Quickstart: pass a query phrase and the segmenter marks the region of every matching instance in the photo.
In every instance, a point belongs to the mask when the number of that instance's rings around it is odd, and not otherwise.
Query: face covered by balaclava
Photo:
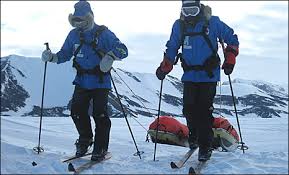
[[[74,6],[75,10],[74,13],[69,15],[69,21],[72,26],[83,32],[91,30],[94,26],[94,15],[91,9],[90,4],[86,1],[78,1]]]
[[[182,0],[182,4],[181,13],[185,20],[189,21],[194,19],[195,18],[199,15],[201,11],[201,7],[200,0]]]

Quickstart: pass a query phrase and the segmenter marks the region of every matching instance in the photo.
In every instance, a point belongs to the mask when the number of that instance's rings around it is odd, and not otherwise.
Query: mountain
[[[44,64],[39,58],[31,58],[14,55],[1,58],[1,115],[12,116],[40,116],[40,108],[42,91]],[[264,81],[235,79],[232,82],[239,117],[260,117],[265,118],[284,117],[288,117],[288,87],[274,84]],[[130,72],[121,69],[117,69],[111,72],[122,102],[128,115],[137,117],[138,115],[152,117],[156,115],[159,100],[160,82],[154,74]],[[75,72],[70,63],[65,63],[60,65],[48,63],[47,70],[44,100],[44,105],[43,116],[69,116],[69,110],[70,102],[73,91],[72,82],[74,78]],[[179,79],[168,75],[164,82],[163,89],[161,111],[161,115],[165,115],[182,116],[182,91],[183,85]],[[235,115],[229,83],[225,81],[222,85],[217,87],[217,94],[214,101],[215,115],[222,115],[228,117],[232,117]],[[120,106],[114,90],[109,93],[109,112],[112,117],[123,117]]]

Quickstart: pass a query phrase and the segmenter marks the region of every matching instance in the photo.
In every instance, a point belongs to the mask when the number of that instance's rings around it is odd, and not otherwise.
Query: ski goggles
[[[74,27],[82,29],[85,29],[87,27],[88,23],[87,21],[74,21],[73,25],[74,23]]]
[[[193,6],[189,7],[182,7],[181,11],[182,13],[185,17],[192,16],[197,16],[200,12],[200,8],[197,6]]]
[[[74,17],[71,19],[75,22],[82,22],[86,20],[82,17]]]
[[[88,21],[87,21],[86,17],[82,17],[74,16],[71,14],[69,16],[69,20],[72,26],[78,28],[83,29],[88,25]]]

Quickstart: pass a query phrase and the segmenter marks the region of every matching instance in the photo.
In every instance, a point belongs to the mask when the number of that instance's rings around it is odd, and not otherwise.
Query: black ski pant
[[[183,101],[183,115],[186,117],[187,125],[189,129],[189,143],[195,141],[198,143],[200,148],[208,149],[212,146],[213,136],[212,126],[213,124],[213,118],[212,114],[213,110],[213,100],[216,94],[216,88],[217,82],[202,82],[198,83],[192,82],[184,82]]]
[[[107,108],[109,89],[94,89],[92,90],[84,89],[76,85],[74,92],[71,105],[71,116],[78,132],[79,136],[79,142],[84,144],[88,142],[93,136],[90,117],[88,113],[91,99],[92,101],[92,115],[95,122],[95,130],[94,145],[94,149],[99,150],[107,150],[108,148],[111,123],[110,119],[107,113]]]

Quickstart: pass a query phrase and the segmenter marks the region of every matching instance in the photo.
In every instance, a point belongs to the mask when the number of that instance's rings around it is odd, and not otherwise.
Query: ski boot
[[[204,149],[204,147],[200,147],[199,149],[198,158],[199,161],[205,161],[209,160],[212,154],[212,149],[210,148],[205,147]]]
[[[88,140],[89,141],[84,141],[80,142],[78,138],[75,143],[76,147],[76,151],[75,156],[80,157],[84,155],[86,155],[84,154],[88,151],[88,147],[92,145],[93,141],[92,143],[92,139]]]
[[[92,153],[91,160],[94,161],[101,161],[105,159],[105,154],[106,156],[107,152],[106,150],[102,150],[100,151],[93,151]]]
[[[189,148],[192,150],[194,150],[198,148],[198,146],[199,146],[197,141],[194,141],[189,143]]]

